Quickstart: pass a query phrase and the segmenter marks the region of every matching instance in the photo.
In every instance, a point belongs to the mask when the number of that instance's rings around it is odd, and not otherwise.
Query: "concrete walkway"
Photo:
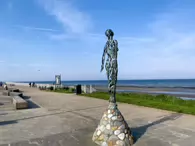
[[[0,107],[0,146],[31,146],[37,145],[42,146],[97,146],[91,140],[93,132],[99,123],[104,111],[108,105],[108,101],[79,96],[68,94],[55,93],[40,91],[36,89],[25,87],[18,87],[23,90],[26,99],[32,105],[31,109],[14,111],[16,110],[4,110]],[[119,103],[119,108],[132,130],[137,139],[135,146],[194,146],[195,138],[195,116],[186,115],[149,108]]]

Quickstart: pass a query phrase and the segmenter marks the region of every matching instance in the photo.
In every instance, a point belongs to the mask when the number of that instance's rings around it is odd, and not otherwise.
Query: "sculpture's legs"
[[[110,63],[108,59],[107,59],[105,67],[107,75],[108,85],[108,92],[110,93],[111,92],[110,89]]]
[[[114,72],[113,77],[115,82],[114,84],[114,88],[113,91],[114,89],[113,93],[114,91],[114,96],[116,100],[116,87],[117,81],[118,71],[118,67],[117,62],[115,62],[114,67]]]
[[[110,82],[110,88],[111,92],[110,97],[110,102],[116,103],[116,90],[117,76],[118,72],[117,65],[117,60],[115,60],[111,62],[110,73],[110,80],[109,78]]]

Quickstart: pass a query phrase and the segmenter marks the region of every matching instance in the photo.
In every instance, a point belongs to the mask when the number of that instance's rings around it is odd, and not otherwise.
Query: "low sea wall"
[[[59,88],[67,87],[76,89],[76,85],[74,86],[59,85],[47,84],[36,84],[37,89],[38,88],[43,87],[50,88],[48,87],[53,87],[54,89]],[[84,93],[92,93],[96,91],[95,87],[94,89],[92,85],[81,85],[81,88]],[[11,82],[4,82],[8,85],[15,86],[29,86],[29,83],[25,83]]]
[[[10,82],[4,82],[8,85],[15,86],[15,85],[22,86],[29,86],[29,83],[22,83]]]

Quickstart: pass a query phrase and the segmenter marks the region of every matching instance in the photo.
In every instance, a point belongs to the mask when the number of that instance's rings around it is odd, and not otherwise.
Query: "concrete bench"
[[[26,101],[22,98],[19,96],[13,96],[13,104],[16,110],[17,109],[24,109],[28,108],[28,104],[27,101]]]
[[[2,95],[9,96],[18,96],[22,97],[23,95],[23,93],[19,92],[12,92],[8,90],[6,90],[2,92]]]
[[[9,96],[18,96],[22,97],[23,95],[23,93],[17,92],[11,92],[10,91]]]
[[[2,92],[2,95],[9,96],[10,96],[10,91],[6,90]]]
[[[9,88],[8,90],[11,92],[20,92],[20,90],[15,88]]]

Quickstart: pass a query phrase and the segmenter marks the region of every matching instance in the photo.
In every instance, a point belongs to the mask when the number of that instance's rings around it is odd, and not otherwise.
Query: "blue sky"
[[[121,1],[101,0],[96,1],[88,0],[8,0],[0,1],[0,80],[7,80],[11,81],[24,80],[53,80],[56,74],[62,74],[62,80],[85,80],[106,79],[105,72],[100,74],[101,60],[102,54],[106,39],[104,33],[107,28],[111,28],[115,33],[115,38],[119,43],[119,55],[118,59],[119,67],[119,79],[150,79],[189,78],[195,78],[195,70],[194,66],[195,58],[195,8],[195,1],[193,0],[137,0],[125,0]]]

